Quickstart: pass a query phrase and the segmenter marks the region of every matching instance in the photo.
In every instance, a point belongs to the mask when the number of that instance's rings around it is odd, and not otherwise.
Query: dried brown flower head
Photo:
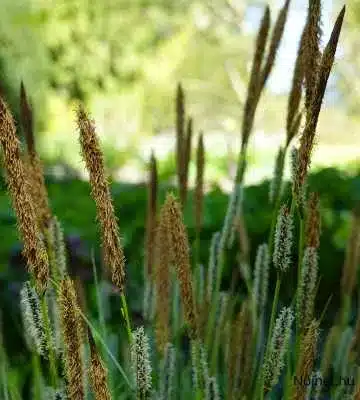
[[[37,226],[37,220],[31,196],[29,190],[28,182],[20,152],[20,144],[16,134],[16,130],[13,118],[6,104],[0,96],[0,142],[3,148],[4,164],[6,169],[8,189],[12,199],[12,203],[17,217],[18,227],[24,243],[23,253],[27,261],[28,268],[35,278],[38,290],[43,291],[46,289],[49,273],[49,266],[47,254]]]
[[[66,278],[60,282],[59,300],[61,319],[61,324],[64,341],[64,346],[65,350],[64,355],[65,367],[67,379],[67,395],[70,400],[85,400],[85,394],[83,378],[83,363],[81,349],[82,342],[81,337],[81,327],[79,311],[76,295],[73,283],[70,278]]]
[[[110,269],[113,283],[122,293],[124,289],[125,279],[125,259],[123,249],[120,240],[119,231],[113,205],[109,187],[105,172],[103,157],[95,130],[95,124],[86,113],[84,109],[80,107],[77,113],[78,126],[80,131],[80,141],[82,152],[90,177],[91,193],[96,204],[97,212],[97,217],[101,227],[102,235],[102,244],[105,262]]]

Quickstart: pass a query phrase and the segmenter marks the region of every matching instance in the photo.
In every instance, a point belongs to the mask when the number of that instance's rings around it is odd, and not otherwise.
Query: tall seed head
[[[281,147],[278,152],[276,159],[273,176],[273,177],[272,181],[271,179],[269,197],[271,205],[275,203],[274,202],[281,193],[281,187],[283,172],[284,163],[284,159],[285,153],[283,148]]]
[[[291,0],[286,0],[284,5],[280,11],[279,15],[275,24],[270,42],[269,52],[264,66],[262,71],[261,82],[261,89],[265,86],[271,71],[275,63],[276,58],[283,34],[288,13],[289,5]]]
[[[301,344],[301,348],[299,358],[296,369],[296,375],[297,379],[302,379],[306,380],[310,378],[312,374],[316,356],[317,343],[319,334],[319,325],[318,321],[314,320],[310,325],[307,330],[306,334],[303,339]],[[293,385],[292,400],[305,400],[306,398],[308,388],[304,385]]]
[[[291,262],[291,253],[293,238],[293,218],[286,206],[282,206],[279,213],[276,226],[275,234],[275,238],[273,258],[273,262],[276,269],[280,272],[285,272],[289,269]]]
[[[289,308],[283,308],[280,313],[279,317],[277,318],[271,340],[270,346],[269,355],[264,364],[264,388],[266,392],[271,390],[271,388],[277,384],[282,370],[284,366],[284,358],[288,348],[291,334],[291,328],[294,318],[292,310]]]
[[[148,187],[147,212],[146,244],[146,277],[152,279],[152,275],[154,266],[155,258],[154,248],[155,246],[154,242],[156,231],[157,199],[158,184],[157,165],[156,158],[152,152],[150,162],[150,173]]]
[[[93,337],[89,329],[88,334],[90,346],[90,371],[89,369],[90,377],[90,381],[93,392],[95,396],[95,400],[111,400],[111,396],[110,391],[108,387],[107,380],[107,371],[104,366],[99,353],[96,347],[96,345]]]
[[[20,307],[25,331],[24,336],[26,343],[31,351],[35,350],[41,355],[45,356],[47,353],[47,343],[46,336],[39,298],[37,292],[31,285],[29,281],[24,283],[24,284],[20,292]]]
[[[152,370],[150,360],[150,350],[149,341],[147,336],[144,331],[144,327],[139,327],[134,331],[133,335],[133,339],[131,343],[131,358],[132,366],[136,384],[138,396],[142,399],[150,399],[152,384],[152,380],[151,376]]]
[[[103,157],[95,130],[95,123],[89,118],[84,109],[80,107],[77,113],[77,117],[80,134],[80,141],[83,157],[90,175],[91,194],[96,204],[97,212],[97,217],[101,227],[102,235],[102,244],[105,262],[110,269],[112,276],[112,282],[122,293],[124,289],[125,279],[125,258],[119,235],[119,231],[112,201],[110,191],[105,172]]]
[[[45,182],[42,163],[36,152],[33,125],[33,111],[28,101],[24,85],[21,81],[20,98],[20,110],[21,122],[27,145],[27,157],[26,162],[28,171],[28,178],[30,181],[29,187],[33,202],[35,206],[35,211],[37,216],[40,229],[44,229],[48,224],[51,217],[51,213],[49,204],[48,195]]]
[[[264,243],[258,247],[255,264],[254,276],[253,293],[253,303],[258,315],[260,315],[265,309],[267,303],[269,276],[270,257],[267,243]]]
[[[184,310],[185,318],[190,327],[190,337],[193,338],[197,337],[198,333],[196,307],[194,299],[190,261],[188,236],[184,225],[180,206],[172,194],[168,194],[165,203],[165,209],[168,214],[170,229],[170,240],[173,259],[172,260],[176,267],[177,276],[180,283],[181,295]]]
[[[308,209],[306,223],[306,233],[305,237],[307,246],[317,249],[320,245],[321,221],[319,205],[319,197],[317,193],[311,193],[308,203]]]
[[[246,102],[245,102],[242,126],[242,142],[241,147],[243,151],[246,149],[252,129],[254,118],[257,106],[261,91],[261,69],[270,26],[270,10],[268,6],[264,9],[264,13],[258,33],[256,41],[256,46],[251,70]]]
[[[28,185],[27,177],[24,169],[24,165],[21,159],[20,146],[17,136],[13,118],[6,104],[0,96],[0,140],[3,150],[5,169],[6,167],[8,189],[12,199],[12,203],[17,217],[18,227],[24,243],[23,253],[27,261],[28,269],[33,275],[36,281],[37,289],[42,292],[46,289],[49,273],[49,268],[48,259],[44,244],[41,238],[37,223],[37,218]]]
[[[196,174],[195,195],[195,199],[194,203],[195,209],[195,221],[196,231],[199,235],[201,229],[203,218],[203,212],[204,190],[204,178],[205,156],[203,137],[203,133],[199,135],[197,150],[196,159]]]
[[[313,317],[318,271],[318,256],[316,248],[310,247],[306,247],[303,256],[301,274],[298,290],[297,299],[297,321],[299,325],[300,331],[305,330],[309,325]]]
[[[83,363],[81,345],[82,347],[81,332],[81,323],[78,309],[77,299],[73,283],[69,277],[60,282],[59,302],[61,317],[61,323],[64,341],[64,354],[65,368],[67,380],[67,394],[70,400],[85,400],[85,392],[83,378]]]

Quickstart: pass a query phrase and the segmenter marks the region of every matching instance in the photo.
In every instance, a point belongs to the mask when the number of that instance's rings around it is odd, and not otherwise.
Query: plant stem
[[[130,344],[132,341],[132,332],[129,317],[128,309],[126,299],[124,293],[123,294],[122,292],[121,297],[122,308],[121,308],[123,316],[125,320],[126,328]]]

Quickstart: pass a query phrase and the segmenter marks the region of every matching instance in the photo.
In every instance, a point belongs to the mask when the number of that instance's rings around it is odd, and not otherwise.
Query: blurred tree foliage
[[[245,36],[243,18],[246,8],[251,2],[220,0],[213,1],[169,0],[105,0],[99,1],[79,0],[2,0],[2,23],[0,27],[0,63],[1,87],[13,109],[17,109],[18,86],[23,78],[34,105],[38,130],[42,133],[42,146],[49,157],[69,157],[75,154],[73,143],[69,144],[69,132],[74,130],[74,103],[79,100],[86,103],[99,123],[101,132],[107,132],[104,146],[112,150],[119,148],[131,137],[132,147],[136,142],[137,134],[155,133],[173,125],[173,97],[177,81],[182,80],[189,96],[189,107],[192,114],[204,125],[208,122],[236,130],[240,114],[239,100],[243,93],[247,67],[251,59],[253,40],[243,40]],[[264,4],[253,3],[261,9]]]

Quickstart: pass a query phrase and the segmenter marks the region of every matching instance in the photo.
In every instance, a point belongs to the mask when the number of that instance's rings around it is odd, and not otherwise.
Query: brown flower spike
[[[146,244],[145,242],[146,250],[146,273],[148,278],[152,279],[155,258],[154,246],[155,240],[157,205],[158,178],[157,173],[157,167],[156,158],[152,152],[150,162],[150,173],[148,187],[147,210]]]
[[[111,400],[111,396],[110,391],[108,387],[107,380],[107,371],[104,366],[92,335],[89,328],[88,333],[90,348],[90,377],[90,381],[93,392],[95,396],[95,400]]]
[[[182,216],[181,207],[172,194],[168,194],[166,200],[164,207],[169,217],[171,251],[173,260],[172,261],[175,265],[178,279],[180,283],[181,295],[185,315],[185,319],[190,327],[190,337],[193,339],[197,338],[198,334],[197,318],[194,298],[193,293],[192,279],[190,262],[188,236],[187,235]]]
[[[72,281],[69,277],[61,281],[59,295],[59,301],[61,317],[61,324],[64,341],[65,353],[65,367],[67,379],[67,392],[69,400],[85,400],[85,395],[83,377],[83,362],[81,352],[81,331],[79,311],[74,286]]]
[[[51,213],[49,203],[47,190],[46,188],[42,164],[40,159],[36,152],[35,141],[33,126],[33,114],[32,109],[28,101],[24,85],[21,82],[20,97],[20,106],[21,122],[27,145],[27,152],[25,160],[29,182],[29,187],[38,220],[39,228],[42,230],[47,226],[51,218]]]
[[[101,227],[102,235],[102,244],[105,263],[110,269],[112,276],[112,282],[122,293],[124,289],[125,279],[125,259],[123,249],[120,240],[118,227],[110,192],[105,172],[103,157],[95,130],[95,124],[86,113],[84,109],[80,107],[77,113],[78,125],[80,132],[80,141],[82,152],[90,177],[91,193],[96,204],[97,212],[97,217]]]
[[[18,227],[24,243],[23,253],[27,261],[28,269],[34,276],[38,290],[43,291],[46,289],[49,273],[49,266],[47,254],[37,226],[37,220],[29,189],[23,162],[21,159],[20,144],[16,134],[16,130],[13,118],[6,104],[0,96],[0,142],[3,148],[4,160],[7,176],[8,189],[12,199],[12,203],[17,217]]]

